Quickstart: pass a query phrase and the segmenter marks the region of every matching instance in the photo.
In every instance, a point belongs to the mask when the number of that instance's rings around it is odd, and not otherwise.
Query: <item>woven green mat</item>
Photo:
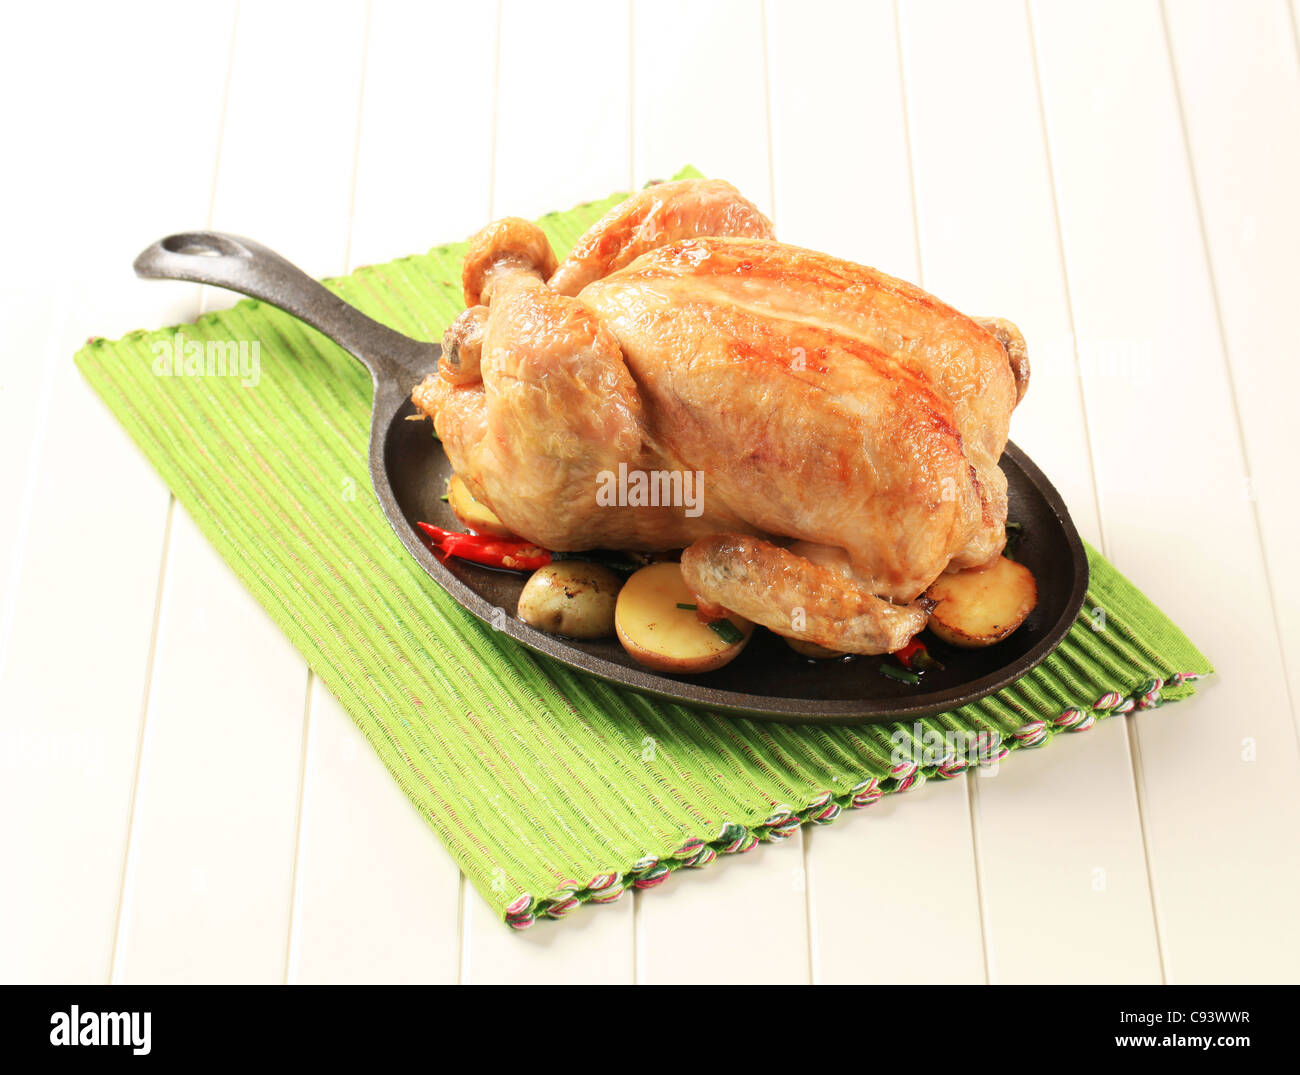
[[[1171,622],[1094,550],[1089,550],[1093,578],[1084,613],[1053,657],[1014,685],[976,704],[916,723],[846,727],[785,726],[702,714],[611,687],[533,654],[464,613],[412,560],[393,534],[368,486],[367,447],[370,388],[367,375],[345,352],[292,318],[259,302],[246,301],[189,325],[87,343],[77,364],[227,562],[256,596],[366,735],[407,795],[495,911],[515,928],[662,882],[670,872],[787,837],[801,824],[832,822],[840,812],[916,786],[1092,726],[1097,719],[1186,697],[1210,664]],[[464,244],[452,244],[327,282],[343,298],[406,334],[434,341],[461,307],[459,273]],[[165,348],[211,341],[259,342],[261,376],[162,374]],[[560,256],[621,194],[540,220]]]

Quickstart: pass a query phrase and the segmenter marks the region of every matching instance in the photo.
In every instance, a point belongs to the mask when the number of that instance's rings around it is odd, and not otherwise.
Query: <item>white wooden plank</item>
[[[927,289],[968,314],[1006,317],[1020,326],[1029,347],[1032,371],[1029,394],[1012,416],[1012,439],[1032,455],[1062,493],[1082,534],[1096,545],[1101,539],[1087,431],[1040,111],[1037,107],[1032,47],[1022,2],[999,0],[977,7],[952,0],[923,0],[901,7],[901,35],[916,186],[922,275]]]
[[[365,982],[370,983],[456,982],[459,962],[459,872],[437,837],[407,800],[367,740],[318,679],[313,681],[295,885],[288,980],[295,983]]]
[[[168,499],[166,490],[67,359],[74,343],[66,330],[55,335],[62,345],[54,385],[60,423],[74,423],[77,433],[61,438],[46,431],[40,451],[22,574],[12,594],[13,629],[0,660],[0,846],[8,882],[0,888],[0,977],[9,981],[104,981],[107,977],[120,893]]]
[[[465,4],[450,0],[435,3],[387,0],[373,7],[370,24],[351,241],[351,268],[423,251],[441,243],[464,239],[487,223],[490,209],[497,17],[495,4]],[[424,104],[437,93],[438,108],[426,111]],[[560,196],[572,199],[578,195],[569,190]]]
[[[653,890],[638,895],[637,982],[641,984],[715,984],[732,985],[809,983],[812,975],[808,921],[807,874],[804,858],[805,830],[801,829],[781,843],[761,843],[743,854],[722,856],[703,869],[679,871]]]
[[[887,1],[868,4],[770,4],[767,8],[778,237],[871,264],[913,281],[918,279],[909,151],[893,7]],[[979,895],[972,849],[968,800],[963,787],[910,790],[901,802],[888,801],[868,808],[873,818],[844,817],[832,827],[807,834],[814,979],[829,982],[929,980],[982,982],[985,978]],[[862,930],[862,921],[914,921],[920,913],[924,928],[900,930]]]
[[[258,239],[314,277],[342,274],[346,266],[346,238],[354,191],[354,169],[367,17],[366,0],[350,0],[331,6],[328,13],[304,0],[271,0],[241,8],[212,209],[212,227]],[[208,288],[204,308],[218,308],[240,300],[232,293]]]
[[[178,506],[174,512],[113,977],[114,982],[282,982],[287,944],[294,839],[297,825],[306,669],[292,647]]]
[[[763,18],[760,6],[745,0],[724,0],[707,4],[692,3],[687,0],[633,0],[633,167],[636,183],[668,178],[685,164],[693,164],[706,175],[729,180],[764,212],[771,212],[772,202]]]
[[[502,4],[496,67],[484,67],[479,77],[484,95],[491,95],[495,112],[490,202],[484,219],[469,223],[472,231],[496,216],[533,217],[629,186],[629,13],[626,5],[573,0],[545,6],[507,0]],[[544,922],[518,934],[503,924],[467,882],[463,887],[462,982],[630,982],[634,976],[633,899],[626,895],[618,904],[578,911],[564,924]],[[590,56],[595,58],[602,77],[593,80]]]
[[[1166,8],[1178,85],[1233,384],[1272,588],[1274,611],[1280,625],[1293,714],[1300,677],[1300,563],[1293,554],[1295,535],[1300,532],[1300,507],[1294,495],[1295,478],[1292,466],[1297,440],[1290,401],[1300,392],[1300,324],[1292,314],[1300,286],[1300,212],[1295,195],[1300,188],[1300,80],[1292,21],[1284,2],[1257,2],[1236,7],[1230,20],[1211,3],[1181,1]]]
[[[1059,737],[1046,751],[1023,751],[999,767],[996,779],[976,779],[974,809],[980,851],[981,887],[987,921],[990,979],[993,983],[1081,983],[1160,982],[1163,975],[1135,785],[1124,720],[1111,718],[1083,734]]]
[[[1141,791],[1166,976],[1170,982],[1290,979],[1300,963],[1300,928],[1291,912],[1300,875],[1300,850],[1293,839],[1300,817],[1296,788],[1297,750],[1266,583],[1218,326],[1159,8],[1154,4],[1099,3],[1084,9],[1035,4],[1032,13],[1075,324],[1080,339],[1099,341],[1129,357],[1135,374],[1121,383],[1083,369],[1108,552],[1209,653],[1221,675],[1196,702],[1137,719]],[[1244,928],[1242,909],[1267,928]]]
[[[314,683],[296,877],[290,981],[456,981],[460,962],[461,877],[452,859],[406,799],[371,748],[336,702]],[[430,50],[437,50],[439,83],[449,87],[483,84],[490,90],[497,44],[496,5],[389,3],[374,6],[369,27],[349,265],[400,256],[470,234],[489,219],[493,94],[468,95],[437,115],[436,137],[423,137],[412,123],[411,102],[426,92]],[[355,929],[354,922],[383,921],[383,936]],[[454,163],[445,157],[449,145],[458,148]]]
[[[809,832],[808,876],[814,981],[819,984],[910,983],[978,984],[986,981],[979,889],[972,843],[967,787],[963,778],[950,781],[931,781],[857,811],[846,812],[831,826]]]
[[[1084,537],[1100,543],[1093,475],[1033,64],[1032,47],[1023,2],[1008,0],[976,6],[946,0],[930,0],[901,7],[901,38],[917,193],[924,286],[966,312],[1006,316],[1018,324],[1028,341],[1033,369],[1030,392],[1012,419],[1012,435],[1060,488]],[[1032,760],[1020,755],[999,769],[998,779],[976,780],[974,794],[990,975],[993,981],[1159,981],[1161,972],[1131,760],[1122,721],[1091,729],[1086,746],[1057,744]]]
[[[465,924],[460,981],[465,984],[631,984],[634,979],[634,901],[628,893],[612,904],[584,906],[573,911],[563,922],[541,921],[524,931],[516,931],[504,924],[467,882],[463,910]]]
[[[565,0],[543,6],[520,0],[504,0],[501,6],[493,185],[493,215],[532,218],[553,210],[563,210],[582,200],[630,187],[629,16],[627,4],[596,0]],[[489,89],[486,70],[480,76],[485,94]]]
[[[633,135],[636,182],[669,176],[688,162],[707,174],[728,180],[767,213],[772,209],[763,14],[761,5],[739,2],[700,4],[638,1],[633,5]],[[795,836],[783,847],[764,847],[673,878],[654,890],[638,894],[637,979],[647,983],[715,981],[807,981],[809,971],[802,836]],[[761,930],[762,945],[753,942]]]
[[[775,198],[780,215],[778,239],[847,258],[914,281],[918,275],[907,123],[903,107],[892,1],[817,0],[810,4],[767,3]]]
[[[114,972],[115,981],[282,981],[286,975],[292,879],[303,763],[307,673],[301,658],[194,527],[177,512],[168,559]],[[356,2],[321,20],[304,4],[274,3],[240,10],[213,208],[213,226],[257,237],[316,275],[339,274],[345,267],[366,16],[365,5]],[[301,37],[308,18],[312,29],[309,48]],[[235,301],[222,293],[213,293],[214,304]]]
[[[71,355],[91,333],[113,336],[160,318],[177,321],[194,313],[197,288],[151,295],[130,275],[130,261],[142,246],[181,219],[202,219],[206,212],[234,8],[227,2],[192,10],[157,2],[128,13],[108,8],[78,12],[78,34],[65,34],[66,12],[36,5],[6,13],[7,31],[15,41],[60,40],[59,63],[39,48],[12,49],[0,74],[0,90],[9,102],[8,137],[23,150],[0,175],[0,202],[7,206],[5,259],[0,267],[0,311],[8,352],[0,380],[0,569],[0,853],[7,881],[0,888],[0,979],[20,981],[104,981],[108,974],[120,892],[168,499],[166,490],[74,368]],[[185,39],[187,79],[167,94],[156,93],[159,62]],[[168,131],[189,131],[180,158],[148,153]]]

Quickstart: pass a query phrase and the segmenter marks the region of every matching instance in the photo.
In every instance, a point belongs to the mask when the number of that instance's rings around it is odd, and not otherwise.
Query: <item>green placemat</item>
[[[92,340],[77,355],[78,365],[208,537],[356,722],[410,798],[496,913],[517,928],[663,882],[671,872],[788,836],[804,823],[831,823],[840,812],[916,786],[1092,726],[1098,719],[1186,697],[1211,665],[1181,632],[1095,550],[1089,549],[1093,580],[1083,615],[1053,657],[1012,686],[974,705],[909,724],[844,727],[785,726],[703,714],[620,690],[539,657],[464,613],[409,557],[388,526],[368,485],[367,448],[370,389],[367,375],[345,352],[285,313],[247,300],[178,328],[133,333],[119,341]],[[406,334],[434,341],[461,307],[459,273],[464,244],[452,244],[326,282],[343,298]],[[623,194],[541,219],[559,255]],[[238,368],[239,341],[260,346],[260,369]],[[222,375],[207,359],[220,350],[235,372]]]

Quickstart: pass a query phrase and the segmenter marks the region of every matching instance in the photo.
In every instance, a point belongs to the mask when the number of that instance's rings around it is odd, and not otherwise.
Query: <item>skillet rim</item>
[[[460,605],[485,624],[502,631],[530,650],[604,681],[670,702],[721,714],[783,723],[842,724],[887,723],[951,710],[986,697],[1031,671],[1054,651],[1072,627],[1085,600],[1090,574],[1086,551],[1062,497],[1038,466],[1010,440],[1002,457],[1017,467],[1057,521],[1071,551],[1071,587],[1064,611],[1030,650],[985,676],[960,685],[920,694],[915,701],[900,704],[898,699],[831,700],[781,697],[724,690],[614,663],[573,646],[565,639],[528,626],[507,609],[505,616],[495,615],[501,607],[486,600],[437,559],[406,519],[394,492],[387,465],[389,437],[395,425],[416,412],[401,382],[376,378],[369,457],[372,484],[386,518],[402,544],[432,579]]]

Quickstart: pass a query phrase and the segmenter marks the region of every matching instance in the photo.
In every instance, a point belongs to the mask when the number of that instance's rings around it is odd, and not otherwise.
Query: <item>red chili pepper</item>
[[[912,669],[912,658],[916,655],[918,651],[925,649],[924,644],[914,637],[909,643],[899,650],[893,653],[907,669]]]
[[[907,669],[915,671],[922,671],[930,669],[942,670],[943,666],[931,656],[923,642],[914,637],[908,644],[893,653]]]
[[[551,562],[551,553],[529,542],[505,539],[489,535],[475,535],[452,531],[419,521],[416,525],[431,539],[431,543],[440,553],[484,565],[522,571],[535,570]]]

